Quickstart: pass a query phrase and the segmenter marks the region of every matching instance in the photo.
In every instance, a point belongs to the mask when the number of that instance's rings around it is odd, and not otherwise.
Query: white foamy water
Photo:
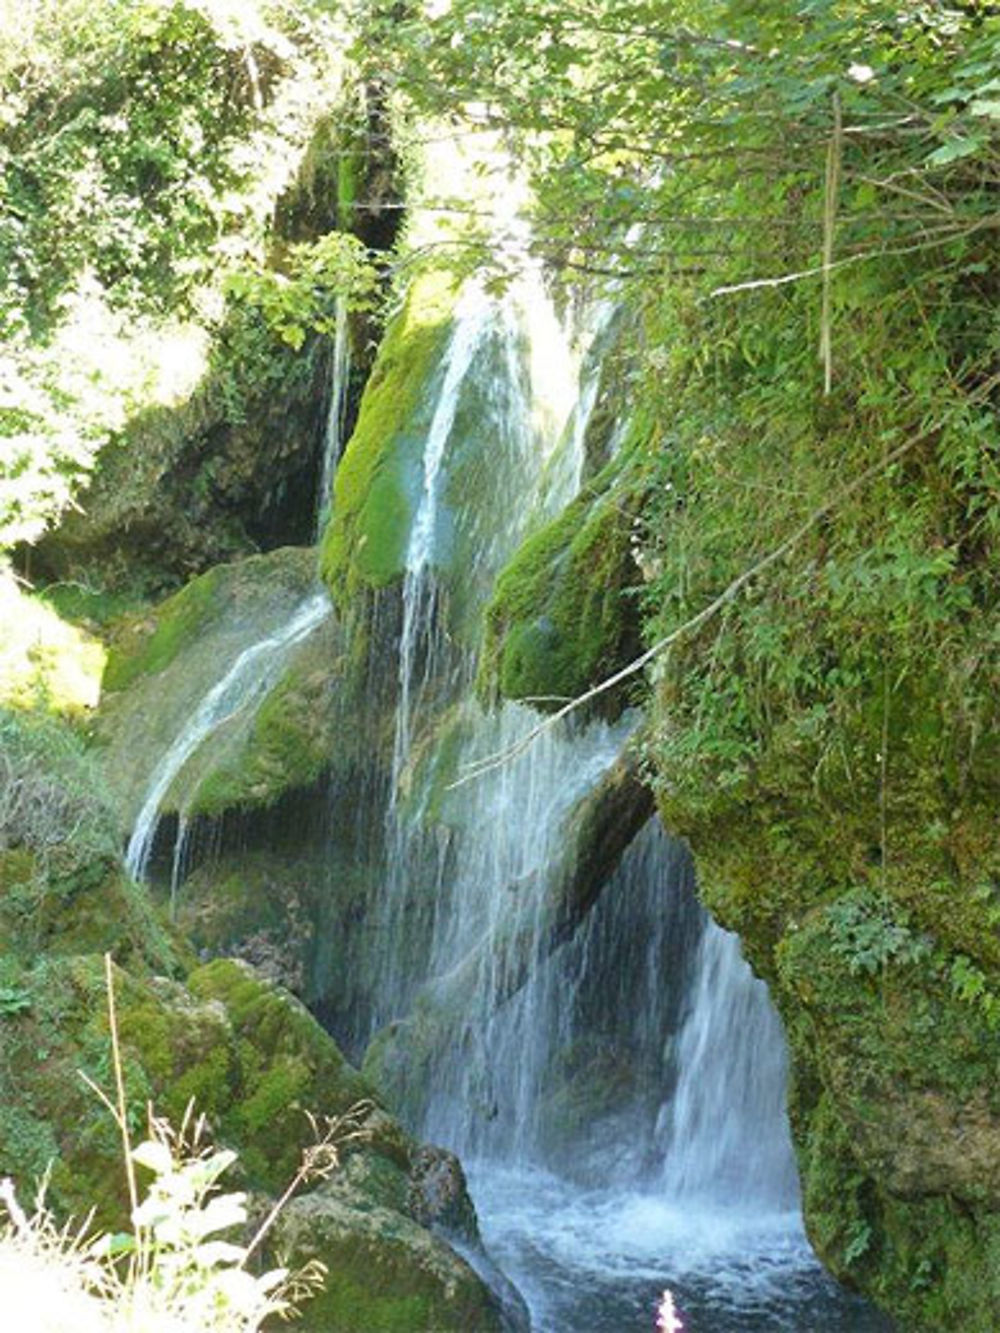
[[[891,1333],[890,1322],[836,1284],[822,1271],[805,1238],[797,1210],[783,1213],[749,1208],[698,1208],[610,1181],[603,1189],[583,1189],[536,1168],[529,1171],[480,1162],[469,1167],[469,1178],[487,1246],[529,1302],[533,1333],[654,1333],[657,1303],[665,1287],[673,1293],[687,1333]]]

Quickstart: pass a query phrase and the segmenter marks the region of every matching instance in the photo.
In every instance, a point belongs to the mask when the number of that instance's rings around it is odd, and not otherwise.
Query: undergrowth
[[[148,1137],[133,1147],[126,1106],[123,1067],[119,1047],[110,955],[104,956],[111,1036],[111,1066],[116,1092],[110,1096],[82,1075],[118,1125],[131,1207],[129,1228],[118,1233],[93,1232],[90,1219],[60,1224],[46,1204],[44,1179],[29,1212],[22,1207],[12,1179],[0,1180],[0,1284],[8,1317],[40,1333],[252,1333],[270,1316],[292,1317],[298,1305],[322,1286],[326,1268],[316,1260],[294,1273],[283,1267],[253,1269],[265,1239],[284,1205],[302,1184],[329,1176],[339,1164],[339,1150],[348,1142],[364,1137],[370,1103],[360,1103],[340,1117],[311,1120],[315,1138],[288,1187],[251,1231],[249,1198],[243,1191],[221,1191],[220,1178],[237,1162],[237,1154],[208,1142],[206,1121],[189,1106],[178,1128],[148,1110]],[[146,1173],[149,1183],[140,1199],[139,1173]]]

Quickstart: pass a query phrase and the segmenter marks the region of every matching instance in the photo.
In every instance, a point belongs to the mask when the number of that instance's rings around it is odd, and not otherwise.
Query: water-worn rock
[[[357,1193],[349,1179],[335,1177],[311,1193],[290,1202],[275,1227],[274,1246],[289,1255],[293,1265],[319,1258],[328,1268],[324,1290],[304,1307],[300,1325],[306,1333],[502,1333],[504,1323],[500,1304],[467,1263],[442,1241],[399,1209]]]
[[[153,610],[129,618],[117,629],[104,678],[104,696],[94,729],[102,749],[108,780],[118,794],[128,824],[135,818],[155,765],[183,730],[199,703],[220,680],[220,664],[233,663],[245,649],[283,631],[296,609],[315,591],[314,554],[309,548],[290,548],[210,570]],[[335,693],[332,688],[344,648],[333,617],[326,618],[305,638],[291,645],[268,689],[211,733],[212,744],[191,754],[162,803],[162,809],[216,814],[230,808],[268,807],[287,789],[308,786],[326,769],[334,746]]]

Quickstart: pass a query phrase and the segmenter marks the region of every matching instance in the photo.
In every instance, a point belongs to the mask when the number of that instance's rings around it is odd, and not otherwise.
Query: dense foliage
[[[105,445],[141,408],[184,399],[205,367],[205,328],[215,329],[225,316],[223,290],[226,276],[245,274],[237,298],[246,306],[249,280],[271,256],[275,201],[288,187],[319,117],[329,112],[340,87],[346,21],[321,6],[277,0],[241,5],[222,0],[102,0],[96,4],[34,2],[0,7],[0,333],[5,343],[0,369],[0,547],[33,538],[71,502]],[[283,337],[298,288],[329,276],[332,258],[287,255],[291,294],[277,314]],[[311,307],[300,312],[299,326],[314,327],[320,317]],[[256,301],[256,320],[265,325],[272,311]]]
[[[655,4],[608,0],[561,4],[457,0],[433,20],[385,11],[401,97],[442,114],[454,104],[512,136],[536,172],[536,245],[563,273],[605,278],[632,313],[641,352],[628,396],[645,405],[631,432],[640,464],[650,475],[643,599],[652,635],[668,634],[815,516],[792,550],[658,665],[670,702],[670,725],[656,741],[659,762],[696,801],[748,782],[771,742],[807,749],[817,775],[846,769],[875,790],[885,725],[925,744],[920,756],[959,790],[974,764],[987,762],[998,670],[995,636],[981,610],[992,604],[998,532],[996,188],[1000,163],[1000,20],[986,5],[937,3]]]

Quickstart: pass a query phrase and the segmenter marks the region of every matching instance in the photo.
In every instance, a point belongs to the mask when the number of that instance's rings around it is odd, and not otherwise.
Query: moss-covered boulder
[[[637,651],[639,640],[636,593],[642,579],[633,557],[634,523],[639,497],[616,484],[617,464],[610,465],[552,522],[527,539],[500,575],[486,614],[486,636],[478,681],[483,695],[530,701],[541,709],[555,709],[624,665]],[[603,707],[622,707],[623,694],[606,697]]]
[[[141,1136],[148,1102],[178,1125],[191,1101],[207,1116],[217,1138],[237,1149],[246,1185],[273,1196],[290,1181],[315,1136],[307,1111],[322,1124],[362,1108],[360,1137],[342,1148],[341,1171],[316,1196],[306,1195],[287,1211],[282,1243],[296,1258],[323,1257],[330,1263],[330,1281],[309,1314],[311,1328],[351,1330],[500,1328],[494,1298],[466,1264],[426,1227],[461,1223],[463,1243],[478,1245],[475,1218],[459,1172],[459,1187],[444,1199],[428,1181],[427,1153],[370,1101],[370,1089],[301,1005],[244,964],[223,960],[196,970],[187,983],[112,970],[130,1129]],[[49,1202],[62,1215],[95,1209],[98,1225],[120,1226],[127,1200],[119,1131],[109,1112],[78,1071],[113,1097],[104,960],[91,956],[45,957],[28,966],[0,958],[0,1083],[6,1092],[0,1110],[0,1169],[27,1189],[47,1171],[50,1176]]]
[[[929,938],[888,917],[884,901],[857,892],[811,914],[779,947],[778,959],[795,1065],[792,1112],[798,1140],[806,1222],[817,1250],[840,1277],[864,1287],[920,1329],[960,1326],[984,1333],[993,1326],[1000,1283],[1000,1041],[989,1009],[956,991],[954,976]]]
[[[242,1160],[253,1177],[273,1190],[292,1177],[303,1149],[312,1138],[303,1107],[322,1115],[339,1116],[373,1092],[309,1013],[289,992],[259,978],[248,964],[222,958],[195,970],[188,979],[188,988],[197,1001],[221,1003],[231,1025],[236,1062],[231,1097],[221,1112],[220,1126],[227,1138],[240,1146]],[[390,1154],[405,1158],[406,1143],[395,1129],[379,1142]]]
[[[314,583],[314,558],[310,548],[291,548],[207,571],[154,610],[131,616],[117,628],[104,678],[105,693],[95,727],[109,781],[119,796],[126,822],[131,822],[143,801],[156,764],[180,736],[203,701],[244,653],[248,655],[247,693],[211,731],[211,747],[195,748],[178,772],[175,784],[165,794],[161,809],[215,814],[226,808],[272,805],[285,790],[310,785],[324,770],[334,749],[335,692],[333,686],[344,649],[338,630]]]
[[[500,1304],[471,1267],[457,1252],[406,1214],[405,1177],[383,1178],[378,1191],[357,1187],[347,1171],[288,1205],[279,1220],[274,1243],[297,1264],[318,1258],[328,1267],[324,1289],[303,1309],[301,1325],[312,1333],[491,1333],[503,1333],[506,1324]]]

